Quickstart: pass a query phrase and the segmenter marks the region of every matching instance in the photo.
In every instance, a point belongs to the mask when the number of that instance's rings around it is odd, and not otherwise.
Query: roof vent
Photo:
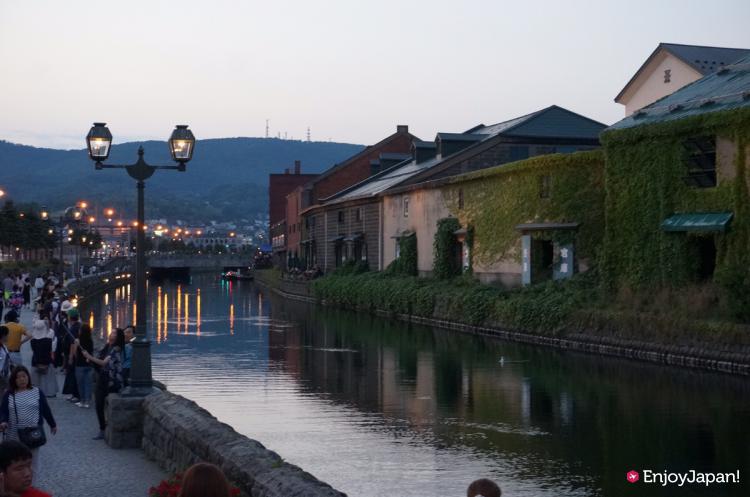
[[[701,108],[707,107],[712,105],[716,102],[712,99],[707,99],[701,103],[700,106]]]
[[[669,112],[671,113],[675,113],[680,111],[684,109],[683,105],[679,104],[669,105]]]
[[[638,119],[646,117],[647,113],[646,111],[641,109],[641,110],[636,111],[633,115],[634,120],[635,119]]]
[[[729,68],[723,67],[717,73],[718,75],[722,75],[726,74],[730,72]]]

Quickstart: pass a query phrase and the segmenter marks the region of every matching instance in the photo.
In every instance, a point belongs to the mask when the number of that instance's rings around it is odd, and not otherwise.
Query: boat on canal
[[[222,273],[221,278],[227,281],[239,281],[243,280],[248,281],[252,281],[254,278],[253,274],[249,272],[235,271],[227,271]]]

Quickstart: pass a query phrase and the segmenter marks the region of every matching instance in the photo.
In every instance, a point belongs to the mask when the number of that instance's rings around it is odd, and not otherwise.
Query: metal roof
[[[414,140],[412,145],[416,148],[436,148],[437,144],[433,141],[428,141]]]
[[[643,108],[633,114],[609,127],[606,131],[622,129],[648,124],[671,121],[702,114],[750,106],[750,54],[735,63],[725,66],[720,70],[710,74]]]
[[[388,152],[379,154],[379,160],[394,160],[403,161],[411,158],[411,154],[405,153],[399,153]]]
[[[555,105],[551,106],[523,116],[489,126],[479,125],[464,133],[438,133],[438,137],[453,140],[472,141],[476,142],[460,151],[445,157],[438,156],[418,163],[410,159],[392,167],[324,200],[336,202],[370,197],[403,183],[419,174],[460,155],[470,155],[477,146],[499,136],[545,137],[564,138],[581,138],[598,140],[599,133],[607,126],[595,121]],[[415,147],[422,147],[425,142],[414,142]]]
[[[379,174],[373,176],[349,189],[336,195],[330,199],[336,202],[345,201],[375,196],[387,189],[398,184],[414,175],[431,167],[442,161],[436,157],[417,164],[411,159],[396,165]]]
[[[652,60],[662,51],[667,51],[690,66],[704,76],[722,68],[724,66],[733,63],[750,54],[750,49],[745,49],[703,46],[689,45],[669,43],[660,43],[622,89],[614,99],[617,103],[627,90],[643,72]]]
[[[720,69],[725,65],[729,65],[750,54],[750,49],[745,49],[689,45],[666,43],[662,43],[661,46],[671,53],[685,62],[705,76]]]
[[[460,141],[471,142],[480,141],[486,137],[478,134],[466,133],[448,133],[440,132],[436,134],[436,139],[451,141]]]
[[[600,132],[605,129],[606,125],[558,106],[553,105],[533,113],[500,123],[488,126],[477,127],[470,133],[493,136],[501,135],[508,136],[546,137],[551,138],[574,138],[597,139]]]

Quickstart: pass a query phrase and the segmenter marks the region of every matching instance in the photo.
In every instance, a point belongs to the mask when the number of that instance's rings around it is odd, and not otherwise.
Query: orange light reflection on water
[[[234,304],[230,304],[229,315],[230,313],[230,334],[232,335],[235,333],[233,332],[234,326]]]
[[[189,296],[186,292],[184,295],[184,334],[188,334],[189,314]]]
[[[177,332],[178,336],[180,334],[182,321],[182,315],[181,306],[182,300],[181,285],[177,285],[177,292],[176,303],[177,305],[176,310]]]
[[[161,302],[162,288],[158,286],[157,293],[157,343],[161,343],[161,329],[162,309]]]
[[[168,301],[168,293],[165,292],[163,296],[164,298],[164,319],[163,338],[165,342],[168,338],[168,308],[169,310]]]
[[[93,331],[94,327],[94,315],[93,311],[91,311],[89,317],[89,326]]]
[[[197,328],[196,331],[197,336],[200,336],[201,330],[201,296],[200,289],[197,289],[197,317],[196,324]]]

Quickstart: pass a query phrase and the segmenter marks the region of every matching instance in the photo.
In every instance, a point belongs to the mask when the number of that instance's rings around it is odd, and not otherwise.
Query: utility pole
[[[311,130],[309,126],[307,127],[306,140],[308,142],[312,141],[311,140]]]

